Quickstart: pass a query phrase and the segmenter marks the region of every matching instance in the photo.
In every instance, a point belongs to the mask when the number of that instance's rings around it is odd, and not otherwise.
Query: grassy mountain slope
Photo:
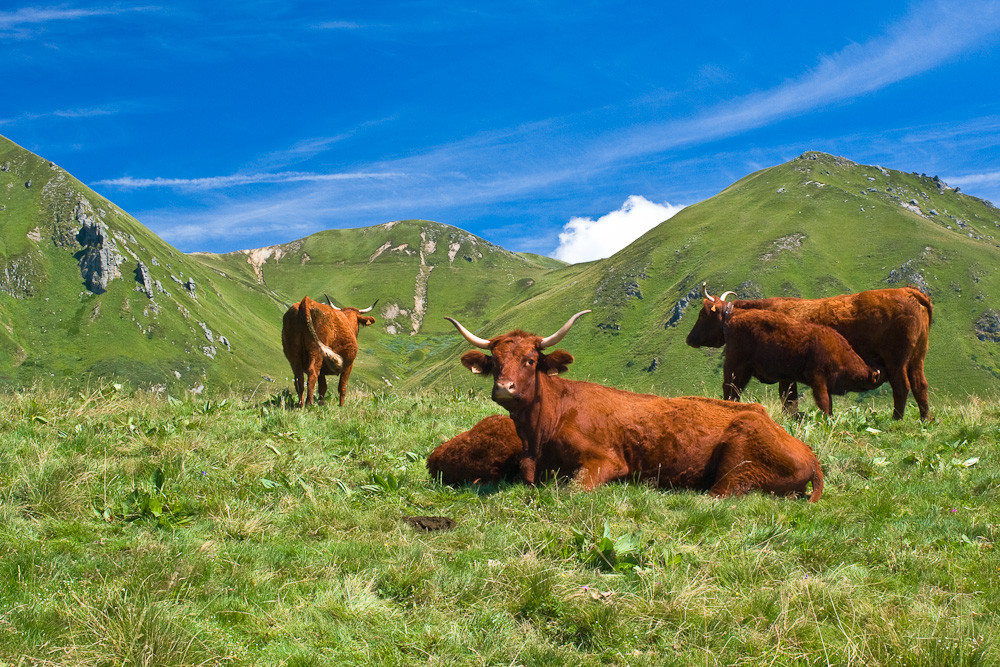
[[[455,227],[419,220],[406,220],[361,229],[327,230],[288,244],[218,256],[200,255],[204,262],[248,282],[253,281],[289,304],[308,294],[319,301],[327,294],[336,305],[366,307],[379,300],[374,312],[377,323],[359,333],[360,354],[354,368],[360,382],[395,385],[407,379],[430,355],[455,346],[454,329],[443,319],[445,314],[468,319],[488,319],[529,290],[538,278],[563,263],[551,259],[512,253]]]
[[[23,384],[39,377],[76,377],[92,374],[127,377],[142,385],[258,383],[263,375],[289,387],[289,371],[280,349],[281,314],[304,295],[365,308],[378,298],[377,324],[361,332],[354,382],[372,387],[486,387],[457,363],[467,346],[442,317],[452,315],[486,338],[516,327],[550,334],[575,311],[591,308],[562,345],[578,357],[570,376],[666,394],[720,394],[720,352],[690,349],[683,343],[700,305],[700,282],[707,281],[715,294],[732,288],[742,297],[789,295],[815,297],[913,283],[930,292],[935,305],[927,373],[933,391],[956,395],[994,392],[1000,379],[1000,244],[1000,211],[986,202],[963,194],[935,178],[863,165],[815,152],[745,177],[711,199],[689,207],[607,260],[569,266],[549,258],[510,252],[454,227],[416,219],[357,229],[324,231],[291,243],[228,254],[179,253],[131,217],[52,164],[0,138],[0,381]]]
[[[721,391],[721,356],[718,350],[694,350],[683,343],[700,307],[699,287],[706,280],[714,294],[733,289],[743,298],[780,295],[818,297],[869,289],[918,283],[931,293],[935,306],[927,373],[933,391],[958,395],[996,391],[1000,377],[1000,344],[977,338],[977,325],[1000,307],[1000,251],[997,240],[1000,211],[981,200],[967,196],[930,177],[857,164],[821,153],[807,153],[796,160],[751,174],[707,201],[688,207],[611,258],[550,273],[533,286],[531,296],[484,326],[482,335],[493,335],[515,326],[548,331],[578,309],[593,308],[594,314],[581,319],[563,345],[578,357],[572,375],[672,395],[691,393],[718,395]],[[435,381],[439,369],[426,369],[422,381]]]
[[[96,194],[57,166],[0,137],[0,361],[0,380],[24,384],[38,378],[75,378],[89,374],[126,378],[143,385],[181,384],[186,387],[260,380],[262,374],[275,374],[283,366],[269,359],[278,328],[271,311],[280,315],[280,305],[261,290],[249,290],[166,243],[112,203]]]

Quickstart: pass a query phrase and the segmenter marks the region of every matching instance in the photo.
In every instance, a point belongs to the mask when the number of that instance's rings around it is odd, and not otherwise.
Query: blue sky
[[[617,248],[685,205],[702,201],[752,171],[792,159],[806,150],[823,150],[863,163],[937,175],[968,193],[1000,203],[1000,1],[787,3],[539,2],[224,2],[18,4],[0,8],[0,134],[62,166],[181,250],[223,252],[290,241],[323,229],[367,226],[397,219],[424,218],[461,227],[510,249],[583,261]]]

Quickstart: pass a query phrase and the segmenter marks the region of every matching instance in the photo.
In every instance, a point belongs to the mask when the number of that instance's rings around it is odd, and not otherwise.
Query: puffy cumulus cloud
[[[596,219],[575,216],[564,227],[559,236],[559,244],[552,257],[571,263],[585,262],[607,257],[622,249],[658,224],[672,217],[684,207],[652,202],[639,195],[632,195],[627,198],[622,207]]]

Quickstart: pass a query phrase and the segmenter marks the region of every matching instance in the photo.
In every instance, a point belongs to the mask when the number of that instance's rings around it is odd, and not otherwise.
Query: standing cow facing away
[[[697,320],[687,338],[687,344],[693,347],[720,347],[725,344],[724,326],[719,313],[720,306],[738,311],[757,310],[779,312],[798,320],[829,326],[843,336],[856,353],[871,367],[882,369],[883,377],[892,387],[894,407],[893,419],[902,419],[911,389],[922,419],[929,418],[928,384],[924,374],[924,363],[928,347],[932,310],[930,298],[914,287],[869,290],[858,293],[817,299],[778,297],[763,299],[725,301],[728,291],[720,297],[711,296],[704,285],[706,299]],[[795,382],[779,382],[779,391],[786,403],[786,408],[794,413],[797,390]]]
[[[319,384],[319,403],[324,404],[327,390],[326,375],[339,375],[339,405],[344,405],[347,383],[358,351],[357,338],[360,326],[369,326],[375,322],[375,318],[366,314],[374,308],[376,302],[366,309],[347,307],[342,309],[332,305],[324,305],[305,296],[300,303],[294,304],[287,310],[283,318],[282,337],[283,351],[291,366],[300,407],[312,403],[317,380]]]
[[[569,319],[557,333],[544,338],[518,330],[488,340],[475,336],[453,318],[447,318],[471,344],[492,354],[476,350],[463,354],[462,363],[473,373],[493,376],[492,399],[509,411],[522,444],[521,475],[526,482],[534,485],[539,465],[559,468],[588,490],[615,479],[646,480],[659,486],[704,490],[721,497],[759,490],[779,494],[804,494],[812,483],[811,502],[819,499],[823,486],[823,472],[812,449],[780,428],[761,406],[696,397],[668,399],[656,395],[637,394],[587,382],[559,378],[574,358],[566,351],[543,352],[564,337],[583,310]]]
[[[840,334],[829,327],[796,320],[782,313],[762,310],[734,310],[731,303],[722,300],[705,304],[721,318],[725,338],[723,398],[737,401],[752,376],[765,383],[784,382],[803,382],[811,387],[817,405],[823,413],[832,414],[831,395],[842,395],[849,391],[864,391],[876,388],[881,383],[881,372],[868,366]]]

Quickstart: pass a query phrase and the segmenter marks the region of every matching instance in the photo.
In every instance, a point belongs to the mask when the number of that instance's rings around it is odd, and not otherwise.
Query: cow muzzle
[[[515,383],[512,381],[499,380],[494,383],[492,394],[492,399],[499,404],[504,405],[515,403],[518,399],[515,390]]]

